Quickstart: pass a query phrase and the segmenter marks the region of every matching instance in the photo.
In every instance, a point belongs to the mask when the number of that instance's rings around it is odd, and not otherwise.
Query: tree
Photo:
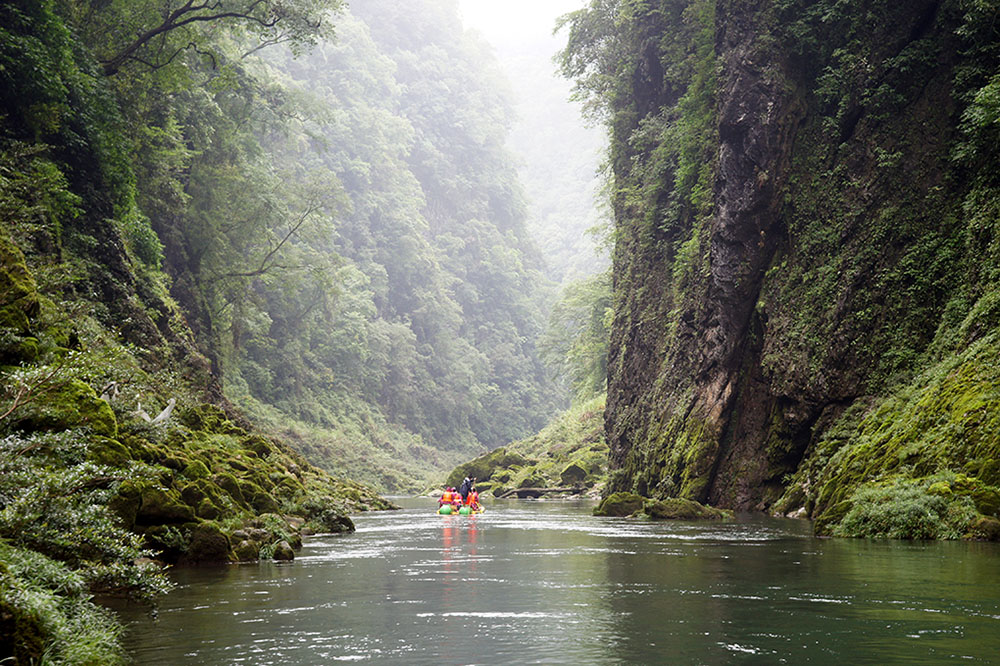
[[[140,63],[151,69],[159,69],[169,64],[183,52],[190,49],[214,58],[208,46],[205,27],[221,24],[248,35],[249,54],[270,45],[288,42],[295,51],[311,46],[331,32],[327,16],[341,8],[343,0],[170,0],[164,3],[153,0],[133,1],[114,0],[103,3],[81,3],[78,12],[87,31],[93,35],[101,35],[102,39],[88,41],[106,44],[97,54],[106,76],[113,76],[128,62]]]

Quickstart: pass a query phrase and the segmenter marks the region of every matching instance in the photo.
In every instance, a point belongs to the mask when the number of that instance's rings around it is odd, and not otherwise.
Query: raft
[[[481,507],[477,510],[473,510],[467,506],[463,506],[456,510],[450,505],[446,504],[439,507],[437,513],[441,515],[452,515],[457,513],[459,515],[473,515],[483,513],[484,509]]]

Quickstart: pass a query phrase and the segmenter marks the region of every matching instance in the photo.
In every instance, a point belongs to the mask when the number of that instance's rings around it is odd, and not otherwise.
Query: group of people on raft
[[[472,513],[482,512],[482,507],[479,501],[478,493],[475,488],[475,478],[467,476],[463,481],[457,490],[453,487],[446,487],[439,501],[439,511],[442,506],[450,505],[456,512],[463,507],[468,507]]]

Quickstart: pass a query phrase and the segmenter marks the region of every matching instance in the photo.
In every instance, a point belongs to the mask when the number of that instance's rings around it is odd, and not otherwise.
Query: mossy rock
[[[295,555],[293,548],[287,541],[280,541],[275,547],[272,556],[275,561],[290,561],[294,559]]]
[[[215,520],[221,518],[224,513],[210,498],[205,497],[196,505],[196,515],[200,518],[208,520]]]
[[[277,513],[280,507],[275,498],[252,481],[243,481],[240,485],[240,491],[242,495],[251,508],[258,513],[262,514],[267,513]]]
[[[189,479],[204,479],[210,477],[210,471],[206,464],[200,460],[193,460],[184,467],[182,474]]]
[[[43,660],[46,641],[49,635],[42,618],[6,601],[6,591],[4,581],[4,573],[0,573],[0,637],[5,637],[0,643],[0,663],[18,665],[47,663]]]
[[[239,482],[232,474],[226,473],[222,473],[213,475],[212,480],[215,484],[229,494],[234,501],[241,505],[247,506],[247,502],[242,493]]]
[[[547,487],[549,484],[545,478],[537,474],[530,474],[521,480],[518,484],[518,488],[540,488]]]
[[[1000,520],[989,517],[981,517],[971,525],[967,537],[972,539],[990,541],[1000,541]]]
[[[594,516],[604,516],[619,517],[632,515],[643,508],[645,499],[639,495],[629,492],[617,492],[603,499],[593,512]]]
[[[296,477],[288,475],[283,477],[280,482],[276,484],[272,490],[272,494],[287,498],[295,497],[297,495],[305,493],[305,487]]]
[[[940,481],[932,484],[926,490],[927,494],[945,497],[953,495],[951,484],[946,481]]]
[[[350,517],[344,514],[330,510],[311,517],[306,524],[311,531],[315,533],[343,533],[354,532],[356,528]]]
[[[209,522],[204,522],[192,529],[188,547],[181,561],[189,564],[204,563],[226,563],[234,560],[229,539],[216,524]]]
[[[11,328],[23,335],[30,333],[32,321],[38,316],[40,308],[40,300],[37,286],[26,263],[24,255],[5,230],[0,235],[0,292],[3,296],[2,301],[3,305],[0,309],[0,327]]]
[[[262,436],[257,435],[253,435],[244,439],[241,444],[244,448],[250,450],[259,458],[263,459],[276,452],[274,445]]]
[[[5,329],[0,326],[0,365],[18,366],[23,363],[32,363],[38,359],[39,351],[39,344],[37,338],[30,336],[21,336],[12,329]]]
[[[692,521],[709,520],[724,520],[730,518],[732,514],[723,510],[701,504],[695,501],[681,498],[669,498],[662,500],[645,502],[643,509],[644,513],[650,518],[656,520],[688,520]]]
[[[845,517],[854,504],[849,500],[844,500],[835,504],[822,513],[815,521],[813,526],[814,532],[817,536],[830,536],[838,523]]]
[[[523,465],[529,462],[526,458],[515,452],[509,450],[505,447],[501,447],[483,455],[469,462],[455,468],[451,473],[446,481],[447,486],[458,487],[466,476],[477,479],[488,479],[499,470],[506,469],[516,465]]]
[[[179,489],[181,499],[190,506],[197,506],[203,499],[209,499],[216,504],[222,504],[221,498],[222,496],[220,488],[207,479],[200,479],[193,481],[180,482]]]
[[[194,522],[196,518],[195,513],[192,507],[183,502],[176,491],[163,489],[158,487],[147,487],[142,490],[140,503],[135,520],[136,524],[155,525]]]
[[[253,562],[259,560],[260,543],[244,539],[233,549],[233,555],[236,561],[241,562]]]
[[[170,455],[159,460],[160,465],[177,472],[180,472],[188,466],[189,462],[186,458],[174,455]]]
[[[121,519],[123,528],[132,529],[135,524],[141,503],[142,491],[142,486],[131,480],[127,480],[120,484],[117,494],[108,504],[110,510]]]
[[[1000,492],[994,487],[987,485],[977,478],[958,474],[952,484],[953,491],[957,493],[967,495],[972,499],[978,512],[986,516],[997,516],[1000,512]]]
[[[573,463],[564,468],[560,475],[560,480],[563,485],[571,485],[573,486],[581,484],[585,481],[588,475],[588,471],[576,463]]]
[[[128,448],[118,441],[111,438],[96,436],[89,439],[88,453],[91,460],[100,464],[111,466],[122,466],[126,464],[128,460],[132,459],[132,455]]]
[[[239,435],[247,435],[246,431],[236,425],[230,420],[222,409],[215,405],[205,403],[200,405],[182,410],[178,416],[181,423],[190,429],[196,431],[203,431],[211,433]]]
[[[77,379],[72,379],[62,385],[46,393],[44,401],[29,405],[25,415],[18,420],[18,427],[25,430],[64,430],[79,427],[88,427],[94,434],[116,440],[118,433],[117,421],[110,405],[99,397],[91,386]]]

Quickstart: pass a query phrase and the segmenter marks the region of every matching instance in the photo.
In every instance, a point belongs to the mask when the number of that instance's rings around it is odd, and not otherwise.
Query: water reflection
[[[806,523],[746,517],[735,523],[706,525],[647,523],[591,517],[589,505],[560,502],[499,502],[479,516],[437,516],[428,502],[414,501],[406,511],[360,516],[356,535],[314,538],[291,565],[262,564],[176,571],[180,589],[166,600],[156,623],[141,613],[132,614],[131,644],[139,664],[311,664],[341,661],[412,664],[629,663],[826,663],[838,661],[923,663],[953,658],[989,663],[1000,650],[1000,607],[996,544],[941,543],[915,544],[813,539]]]

